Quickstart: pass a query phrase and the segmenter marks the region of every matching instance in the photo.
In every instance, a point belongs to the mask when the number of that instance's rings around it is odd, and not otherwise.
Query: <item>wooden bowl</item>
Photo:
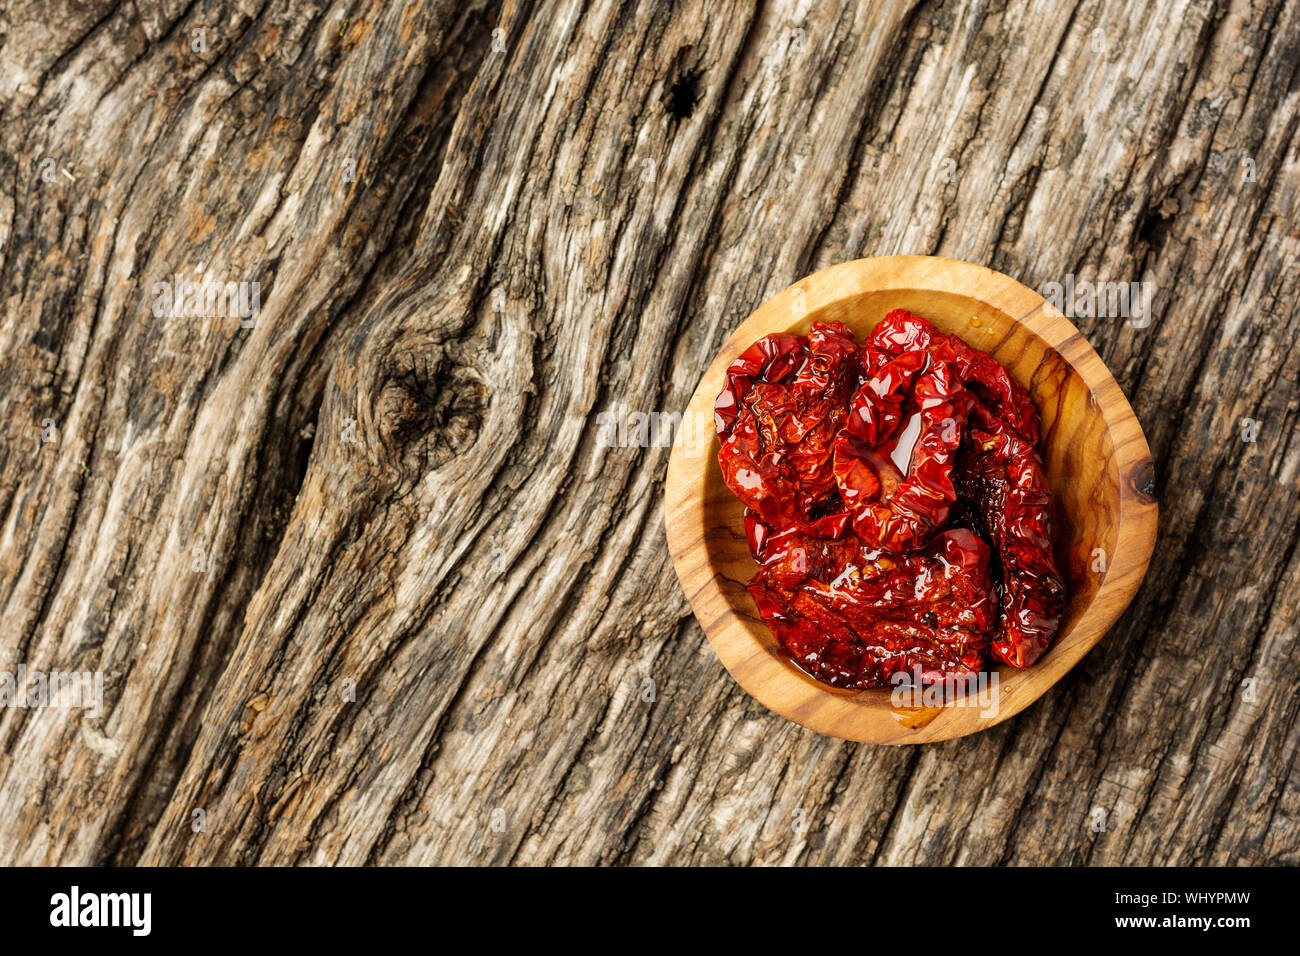
[[[817,732],[857,741],[894,744],[939,741],[983,730],[1018,713],[1051,687],[1099,641],[1131,600],[1147,569],[1157,528],[1152,461],[1142,429],[1117,383],[1080,332],[1039,294],[1008,277],[978,265],[935,257],[897,256],[852,261],[812,274],[759,306],[725,343],[698,385],[683,421],[683,426],[671,455],[665,492],[667,540],[678,577],[700,623],[727,670],[748,693],[771,710]],[[1040,449],[1054,496],[1053,531],[1056,561],[1070,592],[1061,627],[1047,652],[1029,669],[1001,667],[990,673],[985,688],[915,700],[889,688],[855,691],[832,688],[798,670],[762,621],[745,586],[756,569],[743,532],[743,507],[723,483],[711,413],[729,364],[757,338],[779,331],[806,333],[813,320],[839,320],[861,339],[893,308],[906,308],[996,357],[1029,391],[1042,417]]]

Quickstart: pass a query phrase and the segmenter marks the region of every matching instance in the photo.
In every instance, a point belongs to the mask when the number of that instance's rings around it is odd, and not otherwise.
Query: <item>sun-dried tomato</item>
[[[885,684],[894,673],[921,671],[923,680],[976,673],[995,659],[1022,668],[1039,658],[1059,624],[1066,591],[1051,559],[1050,497],[1037,453],[1038,416],[1027,392],[995,359],[905,310],[895,310],[860,345],[840,322],[813,323],[809,336],[774,334],[756,342],[731,365],[715,407],[723,479],[746,507],[746,535],[760,569],[748,585],[763,618],[795,661],[810,674],[837,686],[860,688]]]
[[[986,431],[1001,432],[1009,430],[1033,446],[1038,442],[1038,416],[1026,389],[1017,382],[997,360],[987,353],[974,348],[956,336],[941,332],[925,319],[903,310],[893,310],[878,324],[863,346],[868,362],[882,362],[899,355],[921,350],[936,358],[956,365],[960,378],[980,398],[974,417],[977,424]]]
[[[1065,603],[1066,589],[1053,560],[1050,523],[1051,497],[1040,460],[1033,447],[1014,435],[988,433],[976,430],[971,432],[971,448],[958,470],[957,481],[970,524],[984,534],[996,550],[1001,567],[1001,607],[996,634],[991,649],[995,657],[1015,667],[1029,667],[1044,653],[1059,624]]]
[[[727,384],[715,405],[715,422],[723,441],[719,459],[726,483],[747,507],[769,524],[794,527],[824,535],[837,536],[849,521],[838,496],[832,464],[832,443],[848,413],[846,397],[858,379],[857,346],[852,334],[840,323],[816,323],[807,338],[781,334],[762,339],[740,356],[727,371]]]
[[[921,547],[947,518],[956,496],[951,477],[953,462],[974,399],[951,364],[922,351],[906,352],[882,365],[854,394],[847,422],[835,441],[833,468],[841,498],[851,515],[854,531],[871,547],[900,551]]]
[[[840,687],[861,688],[883,685],[898,671],[911,675],[919,668],[925,681],[980,672],[996,612],[988,568],[989,550],[976,534],[966,528],[941,532],[924,551],[896,554],[870,550],[850,536],[842,540],[813,539],[793,530],[772,536],[767,555],[748,587],[765,621],[799,666],[815,677]]]

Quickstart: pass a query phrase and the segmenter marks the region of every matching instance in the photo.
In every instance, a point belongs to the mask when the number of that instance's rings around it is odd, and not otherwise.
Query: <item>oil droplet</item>
[[[981,319],[977,316],[973,316],[970,321],[972,326],[977,328],[981,326]]]

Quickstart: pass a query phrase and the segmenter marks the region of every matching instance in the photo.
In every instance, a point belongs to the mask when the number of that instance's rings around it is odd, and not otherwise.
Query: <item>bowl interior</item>
[[[993,355],[1028,389],[1039,411],[1043,437],[1039,445],[1054,499],[1052,517],[1055,558],[1070,595],[1061,627],[1043,659],[1069,644],[1069,638],[1099,589],[1101,575],[1091,572],[1096,548],[1106,555],[1114,552],[1116,527],[1106,522],[1072,520],[1072,515],[1110,515],[1119,509],[1120,479],[1109,434],[1081,376],[1051,346],[1012,317],[966,295],[941,291],[891,290],[857,294],[829,303],[790,323],[786,330],[805,335],[814,321],[841,321],[861,340],[893,309],[904,308],[928,319],[938,327]],[[721,492],[710,496],[709,524],[725,535],[735,546],[710,548],[709,559],[714,570],[725,583],[724,592],[733,611],[757,623],[755,638],[815,687],[838,695],[877,698],[888,704],[890,690],[846,691],[822,684],[799,670],[761,620],[745,584],[757,570],[743,534],[743,505],[726,487],[717,461],[717,440],[709,460],[708,484]],[[999,684],[1014,680],[1025,671],[1000,666]]]
[[[817,273],[764,304],[728,341],[702,381],[688,414],[708,414],[729,363],[755,339],[775,331],[806,333],[813,321],[840,320],[862,340],[891,309],[906,308],[994,356],[1028,389],[1042,419],[1040,450],[1053,496],[1054,557],[1070,592],[1061,626],[1048,651],[1028,670],[1000,666],[981,700],[964,700],[961,688],[941,706],[899,706],[888,688],[859,691],[835,689],[805,674],[792,661],[762,621],[745,586],[756,569],[744,535],[743,507],[725,485],[717,459],[718,440],[709,432],[673,452],[668,491],[669,542],[680,577],[707,634],[734,677],[765,705],[820,732],[874,742],[916,742],[958,736],[1000,721],[1023,708],[1063,675],[1104,633],[1135,590],[1150,554],[1150,540],[1119,563],[1121,519],[1134,494],[1130,459],[1150,461],[1138,428],[1138,448],[1128,441],[1117,455],[1115,417],[1106,415],[1096,392],[1113,390],[1130,418],[1133,414],[1099,359],[1074,328],[1034,293],[1010,279],[972,265],[922,257],[896,257],[917,263],[919,269],[860,269],[825,280],[837,270],[890,260],[865,260]],[[1098,596],[1108,584],[1126,593],[1095,614]]]

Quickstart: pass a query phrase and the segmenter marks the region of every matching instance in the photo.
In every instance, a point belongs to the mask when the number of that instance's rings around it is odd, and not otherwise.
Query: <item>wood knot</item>
[[[1129,481],[1131,487],[1135,493],[1144,504],[1156,504],[1156,481],[1153,462],[1151,458],[1147,457],[1134,465],[1130,472]]]
[[[393,355],[386,370],[388,376],[377,402],[377,414],[385,440],[424,472],[435,470],[468,449],[477,438],[487,403],[487,391],[474,368],[441,347],[422,351],[402,350]]]

